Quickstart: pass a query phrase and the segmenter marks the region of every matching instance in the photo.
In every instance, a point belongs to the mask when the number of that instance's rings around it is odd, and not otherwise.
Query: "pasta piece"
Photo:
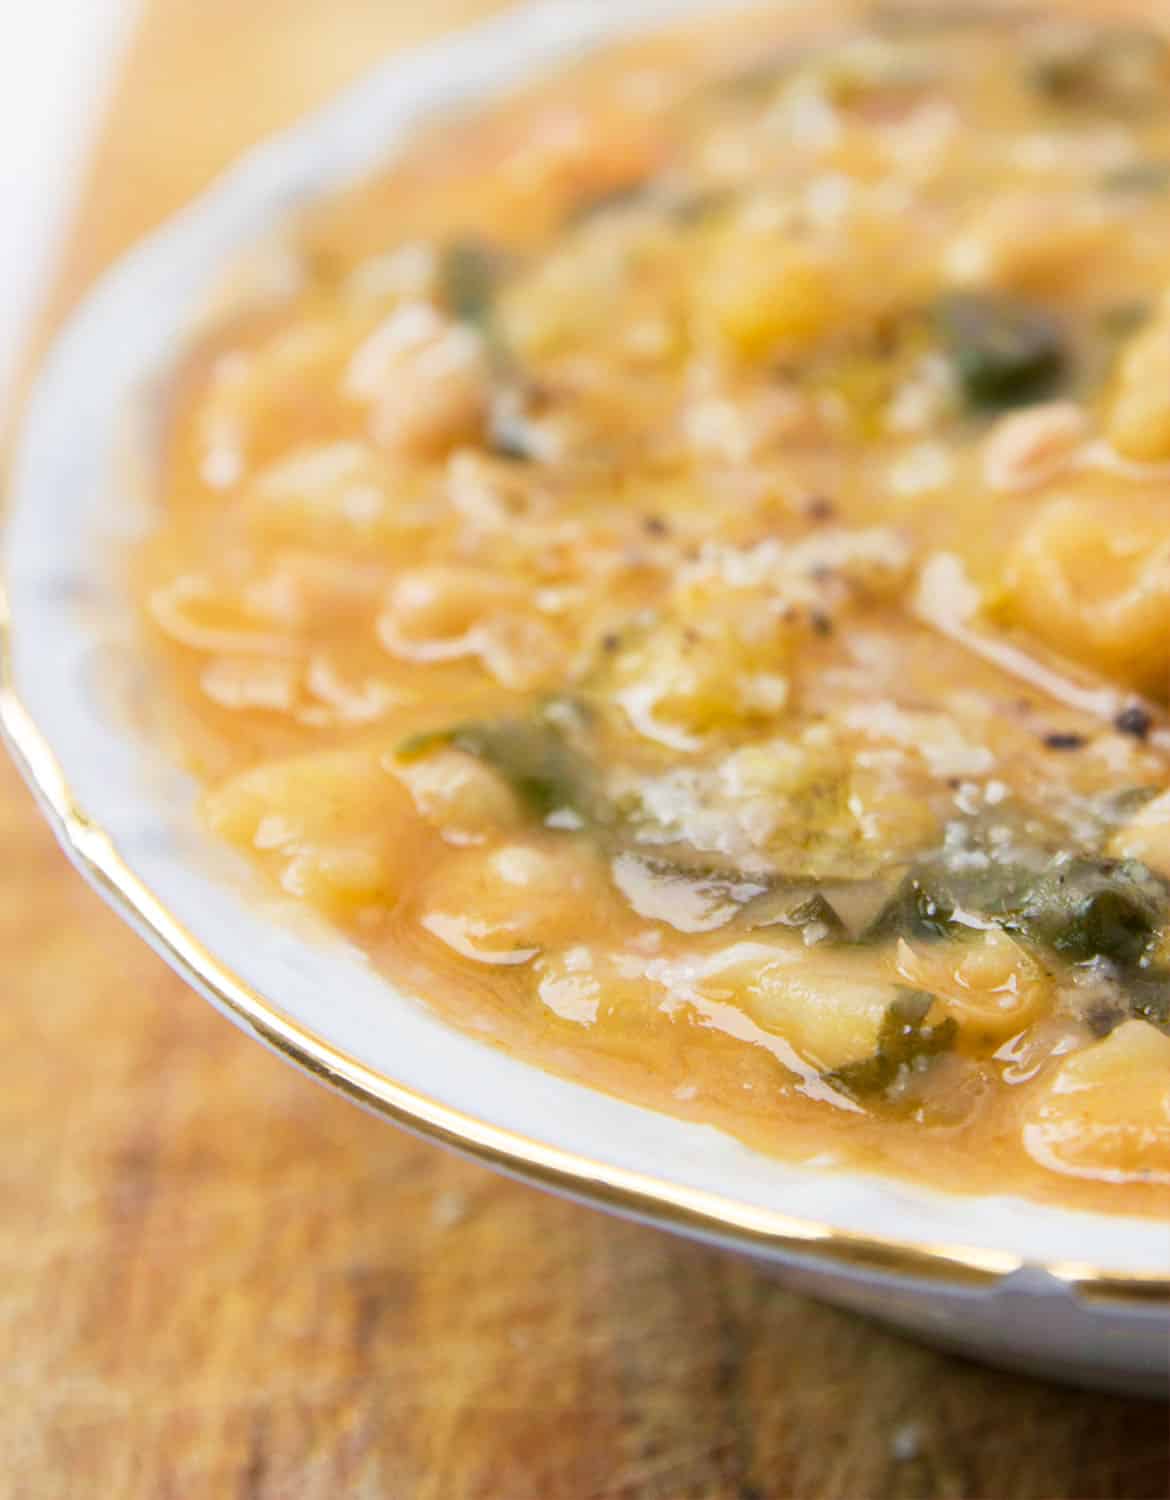
[[[954,281],[965,286],[987,286],[1026,291],[1040,287],[1047,291],[1074,280],[1105,256],[1121,231],[1098,204],[1055,197],[1044,199],[1032,194],[1004,197],[988,206],[981,204],[971,224],[950,244],[945,267]]]
[[[295,450],[259,473],[245,495],[244,513],[252,534],[269,541],[332,546],[367,546],[372,542],[393,539],[409,523],[411,513],[402,496],[392,492],[386,467],[372,448],[357,441],[342,441]]]
[[[694,305],[696,318],[714,327],[732,351],[748,360],[807,350],[816,344],[841,317],[840,301],[834,294],[832,273],[823,259],[778,237],[750,231],[729,232],[719,240],[697,286]]]

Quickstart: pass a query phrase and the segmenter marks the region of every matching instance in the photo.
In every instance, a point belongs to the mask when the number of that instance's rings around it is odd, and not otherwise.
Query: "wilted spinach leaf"
[[[453,317],[486,332],[492,324],[496,294],[500,273],[500,257],[491,247],[477,240],[458,239],[448,243],[443,252],[440,265],[440,287],[444,302]]]
[[[983,921],[1009,918],[1025,899],[1037,879],[1035,869],[1018,862],[989,859],[958,869],[949,867],[940,860],[925,862],[909,872],[872,924],[862,933],[862,941],[872,942],[901,937],[922,940],[944,938],[959,930],[967,930]]]
[[[1136,1017],[1147,1021],[1164,1031],[1170,1032],[1170,972],[1151,970],[1129,978],[1125,985],[1125,995],[1131,1013]]]
[[[530,718],[468,723],[415,736],[398,746],[399,759],[416,760],[438,748],[449,747],[473,756],[496,770],[509,784],[527,809],[542,820],[565,810],[586,821],[595,821],[604,814],[593,768],[587,758],[569,742],[563,729],[543,711]]]
[[[1067,345],[1062,329],[1050,314],[1034,306],[1002,296],[958,292],[943,299],[937,310],[938,323],[968,404],[977,409],[995,411],[1035,402],[1052,393],[1067,372],[1069,361]]]
[[[871,1098],[886,1093],[907,1069],[924,1065],[928,1060],[953,1047],[958,1027],[952,1017],[930,1027],[924,1023],[935,998],[930,993],[906,989],[888,1006],[879,1034],[876,1052],[871,1057],[837,1068],[826,1075],[826,1082],[857,1099]]]
[[[812,888],[779,885],[768,890],[744,907],[742,915],[744,923],[753,929],[781,927],[803,931],[813,929],[823,931],[824,940],[842,941],[848,938],[846,926],[825,893]]]
[[[1124,969],[1138,963],[1167,912],[1167,886],[1138,862],[1077,858],[1057,865],[1040,877],[1008,924],[1020,933],[1075,962],[1103,956]]]

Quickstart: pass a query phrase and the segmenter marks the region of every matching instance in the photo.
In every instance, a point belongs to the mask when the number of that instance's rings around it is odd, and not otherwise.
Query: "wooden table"
[[[0,1133],[0,1496],[173,1500],[702,1500],[1158,1500],[1168,1494],[1168,1409],[1012,1379],[928,1353],[857,1320],[798,1300],[741,1264],[537,1194],[405,1137],[310,1083],[233,1030],[164,969],[70,873],[11,770],[0,766],[0,821],[5,877],[0,890]],[[108,259],[198,189],[238,149],[343,83],[389,47],[492,8],[477,0],[151,0],[95,160],[61,281],[58,315]]]

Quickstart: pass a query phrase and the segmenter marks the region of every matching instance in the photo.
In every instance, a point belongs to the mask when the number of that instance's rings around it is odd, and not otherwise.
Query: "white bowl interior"
[[[76,806],[111,837],[127,865],[204,947],[282,1015],[319,1035],[340,1053],[414,1094],[501,1130],[595,1164],[598,1176],[616,1169],[735,1202],[741,1216],[773,1214],[917,1245],[961,1246],[1036,1262],[1085,1262],[1115,1273],[1166,1274],[1170,1264],[1170,1228],[1158,1223],[1062,1211],[1008,1198],[976,1199],[910,1187],[857,1173],[796,1168],[753,1152],[718,1131],[673,1120],[557,1079],[449,1028],[416,999],[391,987],[348,945],[285,919],[238,860],[210,844],[194,816],[195,785],[165,759],[125,697],[135,689],[134,624],[119,570],[125,545],[149,520],[124,465],[125,412],[150,412],[150,394],[226,266],[300,204],[373,163],[435,111],[480,98],[593,43],[669,14],[701,8],[702,0],[665,0],[607,5],[590,0],[552,0],[513,11],[457,38],[391,61],[323,113],[249,157],[211,192],[108,276],[65,333],[42,375],[15,470],[7,540],[13,687],[56,756]]]

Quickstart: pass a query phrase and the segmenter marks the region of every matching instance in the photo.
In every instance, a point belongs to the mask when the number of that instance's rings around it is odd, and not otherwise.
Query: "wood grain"
[[[236,1497],[245,1500],[1002,1500],[1159,1500],[1170,1492],[1167,1409],[1024,1382],[936,1356],[846,1316],[797,1300],[741,1264],[516,1187],[395,1131],[316,1087],[233,1031],[131,937],[68,870],[11,770],[0,768],[0,832],[7,861],[0,893],[0,1133],[0,1495],[16,1500]],[[67,249],[56,317],[112,255],[191,195],[242,145],[300,112],[394,45],[492,8],[475,0],[152,0],[128,64]]]

